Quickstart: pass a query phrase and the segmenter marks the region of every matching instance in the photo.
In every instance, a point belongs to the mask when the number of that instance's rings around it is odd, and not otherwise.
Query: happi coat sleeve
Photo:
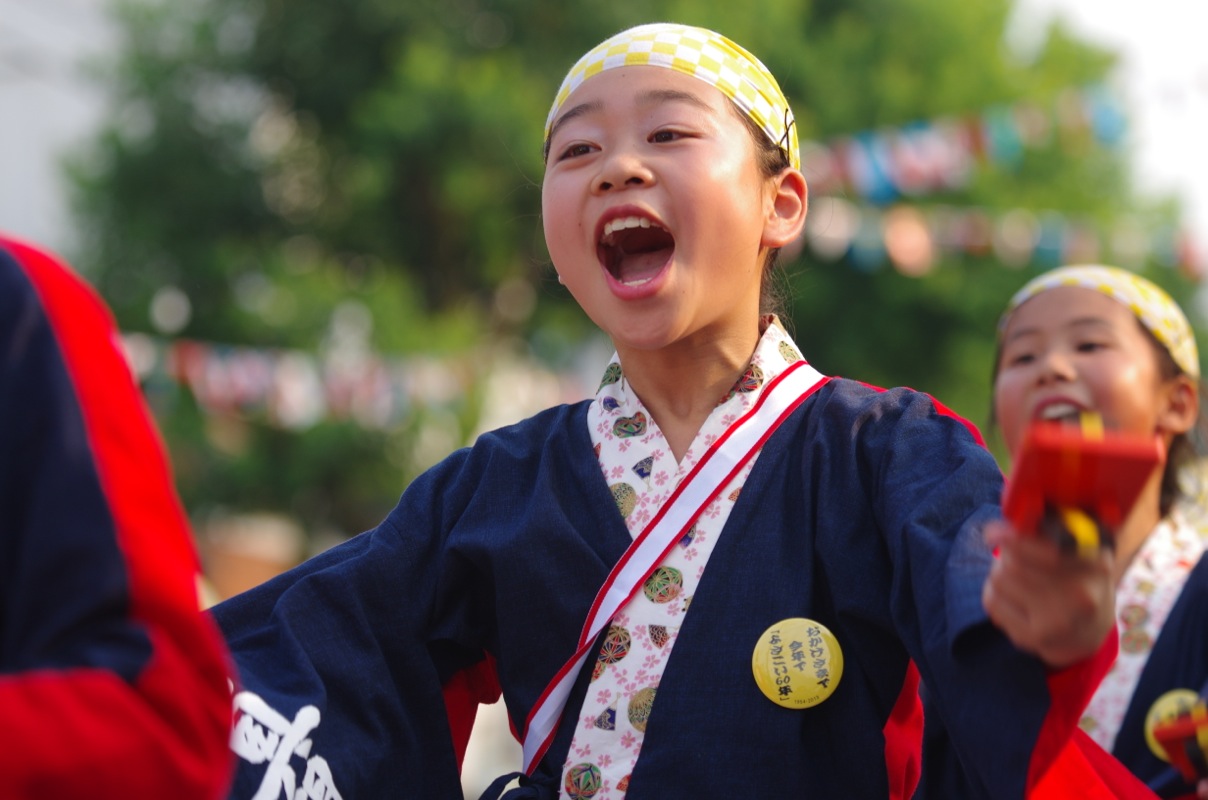
[[[231,773],[229,667],[217,629],[199,610],[197,587],[199,571],[186,519],[174,489],[163,447],[123,356],[111,318],[98,297],[63,264],[39,248],[0,237],[0,712],[0,795],[6,798],[214,798],[223,795]]]
[[[593,588],[628,544],[629,536],[593,459],[582,404],[552,410],[516,426],[481,436],[473,448],[458,451],[414,481],[382,524],[213,609],[239,665],[234,748],[240,759],[233,797],[295,797],[290,787],[312,780],[314,797],[461,798],[459,764],[478,703],[497,700],[500,682],[508,688],[508,705],[527,710],[574,646]]]
[[[993,558],[982,538],[982,524],[999,514],[1001,473],[970,427],[922,394],[906,390],[883,392],[848,380],[833,380],[810,396],[766,442],[708,562],[659,684],[641,751],[626,792],[627,800],[673,797],[909,798],[918,780],[922,729],[919,676],[927,683],[956,741],[957,757],[987,798],[1020,798],[1076,723],[1039,660],[1016,650],[988,621],[979,596]],[[539,696],[570,655],[597,590],[631,540],[594,455],[586,426],[586,404],[559,407],[481,438],[416,479],[382,525],[213,610],[239,665],[234,746],[241,762],[234,797],[276,798],[295,785],[328,783],[340,797],[459,798],[458,753],[474,703],[502,690],[512,724],[520,735]],[[793,711],[767,700],[752,677],[753,649],[768,626],[795,616],[817,620],[831,629],[843,652],[844,673],[833,694],[815,707]],[[582,671],[552,744],[519,797],[555,798],[575,726],[592,671]],[[1063,671],[1073,705],[1085,704],[1097,678]]]

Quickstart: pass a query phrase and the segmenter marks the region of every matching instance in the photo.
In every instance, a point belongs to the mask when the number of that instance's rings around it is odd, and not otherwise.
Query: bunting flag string
[[[979,113],[920,121],[896,128],[874,130],[836,138],[828,142],[801,141],[803,171],[813,190],[819,194],[841,194],[856,196],[869,203],[882,204],[966,187],[975,166],[989,162],[1009,168],[1020,162],[1026,150],[1044,148],[1055,142],[1073,152],[1090,144],[1116,149],[1123,144],[1127,130],[1126,114],[1118,97],[1105,84],[1063,90],[1050,108],[1031,103],[991,106]]]
[[[481,397],[480,426],[496,427],[539,411],[553,399],[578,400],[588,391],[579,375],[555,373],[534,362],[491,346],[454,356],[416,356],[392,359],[362,349],[336,348],[321,351],[318,355],[301,350],[236,346],[186,339],[165,339],[142,333],[124,333],[121,341],[133,373],[150,398],[165,394],[165,388],[185,387],[206,416],[242,418],[301,432],[322,422],[349,421],[369,430],[390,430],[422,410],[457,410],[473,393]]]
[[[1177,226],[1151,227],[1131,218],[1122,218],[1109,228],[1052,210],[1037,213],[1024,209],[1001,211],[943,205],[923,206],[900,204],[884,207],[854,203],[838,196],[813,199],[803,235],[785,255],[790,257],[806,246],[814,257],[827,261],[847,260],[854,268],[871,272],[890,265],[907,276],[922,277],[936,267],[941,257],[990,257],[1009,268],[1021,268],[1030,264],[1042,269],[1068,263],[1104,262],[1135,270],[1150,261],[1182,271],[1188,278],[1199,282],[1208,271],[1208,253],[1194,241],[1190,232]]]

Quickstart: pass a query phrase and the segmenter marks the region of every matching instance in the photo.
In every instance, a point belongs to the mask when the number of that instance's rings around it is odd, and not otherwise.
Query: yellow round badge
[[[792,709],[810,708],[826,700],[835,690],[843,673],[843,654],[837,640],[830,630],[817,621],[805,618],[789,618],[772,625],[760,637],[753,652],[752,665],[755,681],[764,695],[779,705]]]
[[[1144,726],[1145,739],[1151,751],[1159,758],[1164,761],[1169,762],[1170,758],[1154,736],[1153,731],[1159,724],[1171,721],[1185,713],[1189,713],[1195,705],[1198,699],[1198,694],[1190,689],[1176,689],[1167,692],[1159,697],[1150,708],[1146,716]]]

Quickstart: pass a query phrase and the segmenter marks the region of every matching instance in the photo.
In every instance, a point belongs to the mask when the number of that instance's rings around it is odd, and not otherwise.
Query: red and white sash
[[[705,509],[763,445],[782,422],[819,387],[829,380],[803,360],[790,365],[766,385],[754,405],[715,441],[619,559],[596,596],[579,637],[577,650],[549,683],[528,716],[523,741],[524,773],[531,774],[552,742],[571,689],[600,631],[628,602]]]

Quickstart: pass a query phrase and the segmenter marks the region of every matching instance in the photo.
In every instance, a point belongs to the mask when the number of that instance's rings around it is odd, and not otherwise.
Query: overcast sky
[[[61,154],[85,139],[97,123],[103,108],[98,90],[83,77],[79,59],[87,54],[102,52],[113,45],[99,10],[102,0],[0,0],[0,105],[5,119],[0,127],[0,229],[61,249],[69,245],[68,219],[57,161]]]
[[[1020,0],[1017,32],[1024,36],[1055,14],[1060,14],[1085,38],[1108,46],[1124,56],[1117,79],[1132,112],[1130,137],[1138,188],[1146,192],[1179,194],[1185,202],[1186,220],[1200,246],[1200,263],[1208,266],[1208,53],[1203,37],[1208,27],[1208,4],[1201,0]]]
[[[83,77],[79,59],[112,48],[113,42],[99,10],[103,0],[0,0],[0,105],[5,111],[5,123],[0,126],[0,228],[64,250],[72,244],[56,159],[86,138],[104,110],[97,89]],[[1117,79],[1133,112],[1130,139],[1134,151],[1138,187],[1145,192],[1176,193],[1185,199],[1188,223],[1200,243],[1201,261],[1208,261],[1208,50],[1202,43],[1208,27],[1208,3],[1200,0],[1021,0],[1015,33],[1024,40],[1054,13],[1062,13],[1081,34],[1121,52],[1125,59]]]

